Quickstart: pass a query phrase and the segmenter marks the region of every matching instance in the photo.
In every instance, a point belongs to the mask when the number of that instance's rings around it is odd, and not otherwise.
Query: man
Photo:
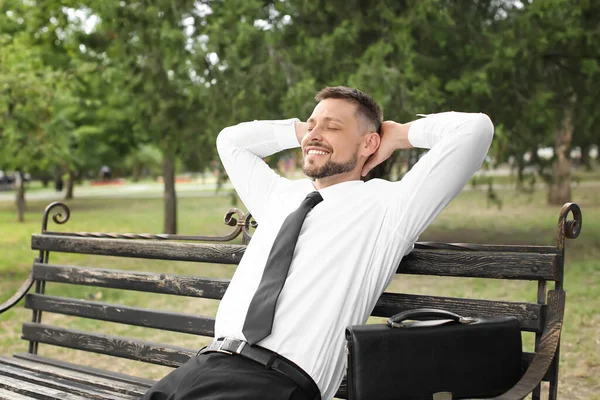
[[[331,399],[337,390],[345,372],[345,326],[365,323],[377,300],[392,278],[403,256],[411,251],[419,235],[462,188],[481,164],[488,151],[493,135],[493,125],[485,114],[451,113],[436,114],[405,124],[382,120],[382,112],[372,98],[358,90],[345,87],[327,87],[316,95],[318,103],[308,121],[289,120],[248,122],[224,129],[216,140],[220,157],[238,194],[259,224],[217,312],[214,343],[154,386],[146,395],[146,399],[296,399],[300,400]],[[429,152],[398,182],[374,179],[364,183],[361,178],[395,151],[413,147],[428,148]],[[277,152],[302,146],[304,173],[311,178],[293,181],[279,176],[261,159]],[[291,245],[280,249],[294,218],[302,220]],[[287,251],[292,263],[278,261],[272,269],[272,260]],[[273,296],[274,274],[283,272],[283,280]],[[310,204],[301,217],[295,217],[306,204]],[[266,333],[255,333],[267,325]]]

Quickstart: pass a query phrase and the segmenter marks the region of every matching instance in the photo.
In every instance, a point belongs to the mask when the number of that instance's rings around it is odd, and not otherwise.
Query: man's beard
[[[312,165],[307,165],[304,159],[303,162],[302,167],[304,174],[311,178],[316,179],[320,179],[339,174],[350,172],[354,170],[356,166],[358,158],[356,153],[354,156],[349,160],[345,162],[335,162],[330,159],[324,164],[319,167]]]

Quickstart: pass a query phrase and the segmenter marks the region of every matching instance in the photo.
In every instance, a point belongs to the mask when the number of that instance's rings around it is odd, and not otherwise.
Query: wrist
[[[393,141],[395,149],[409,149],[414,148],[409,140],[409,135],[408,135],[412,122],[406,123],[402,123],[390,121],[388,122],[394,125],[387,129],[391,134],[393,131]],[[387,121],[383,123],[388,123]]]
[[[294,126],[297,140],[298,140],[298,143],[301,143],[303,138],[307,132],[308,128],[308,123],[300,121],[296,121]]]

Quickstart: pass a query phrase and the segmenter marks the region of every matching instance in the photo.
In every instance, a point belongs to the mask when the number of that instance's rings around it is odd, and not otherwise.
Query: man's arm
[[[431,115],[408,124],[391,123],[384,127],[380,148],[371,161],[386,160],[395,149],[413,147],[430,149],[400,181],[392,184],[390,198],[394,203],[390,205],[399,232],[409,241],[416,241],[418,237],[433,220],[463,188],[473,174],[478,170],[486,156],[492,141],[494,128],[488,116],[484,114],[450,112]],[[373,164],[366,166],[373,168]]]
[[[414,121],[406,123],[400,123],[393,121],[383,121],[381,127],[381,136],[382,136],[379,148],[365,164],[361,173],[363,177],[366,176],[371,169],[388,159],[394,151],[402,149],[410,149],[414,147],[409,140],[408,135],[410,127]]]
[[[271,195],[279,184],[285,179],[276,174],[263,160],[263,158],[283,150],[300,146],[296,130],[296,119],[276,121],[256,121],[243,123],[223,129],[217,137],[217,149],[222,162],[234,187],[241,199],[258,222],[261,218]],[[299,125],[300,130],[303,125]]]

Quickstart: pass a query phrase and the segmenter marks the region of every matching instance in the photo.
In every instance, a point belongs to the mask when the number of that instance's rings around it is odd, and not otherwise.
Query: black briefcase
[[[351,326],[346,329],[348,352],[348,400],[431,400],[435,398],[459,399],[495,397],[505,392],[519,380],[522,374],[522,352],[521,333],[518,320],[514,317],[498,317],[481,319],[465,318],[447,311],[434,309],[418,309],[404,312],[391,317],[386,324],[363,325]]]

